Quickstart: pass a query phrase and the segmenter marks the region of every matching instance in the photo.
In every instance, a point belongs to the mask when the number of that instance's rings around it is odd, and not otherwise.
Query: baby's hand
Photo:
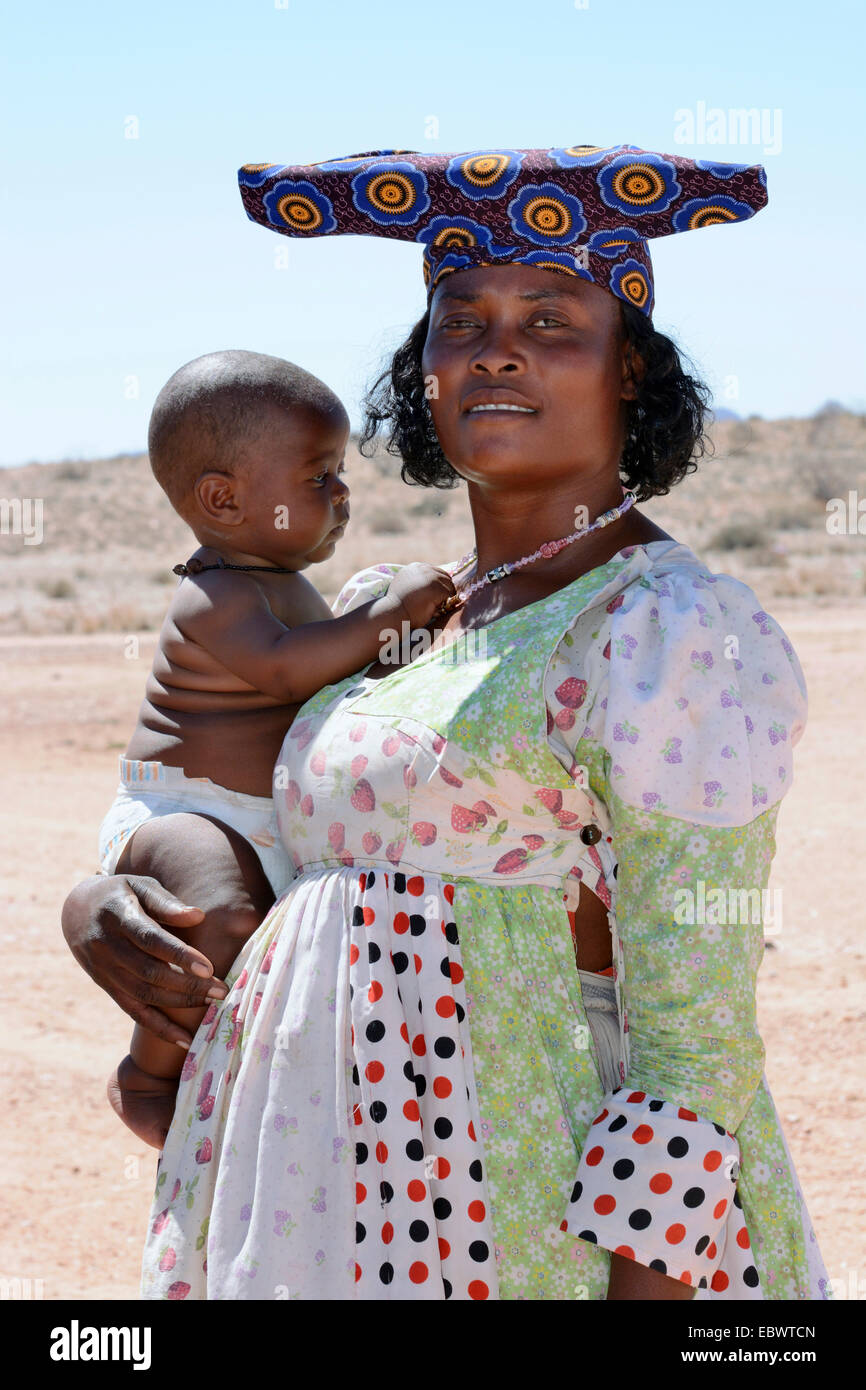
[[[422,562],[414,562],[405,566],[397,573],[389,586],[388,596],[399,600],[412,628],[420,628],[427,625],[445,601],[456,592],[450,576],[443,570]]]
[[[138,1138],[161,1151],[173,1116],[179,1082],[178,1078],[162,1078],[143,1072],[127,1054],[108,1081],[107,1092],[110,1105],[117,1115]]]

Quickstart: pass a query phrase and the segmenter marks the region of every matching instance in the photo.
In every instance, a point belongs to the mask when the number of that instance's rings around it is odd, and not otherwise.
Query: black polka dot
[[[623,1128],[627,1123],[627,1118],[621,1115],[614,1118],[608,1126],[608,1132],[615,1132]]]
[[[367,888],[371,887],[376,883],[376,878],[375,871],[371,870],[367,872],[366,883]]]
[[[450,945],[458,945],[459,941],[456,924],[453,922],[447,922],[445,925],[445,936]]]
[[[410,1225],[409,1230],[409,1234],[412,1241],[417,1243],[425,1241],[429,1234],[429,1228],[426,1222],[422,1220],[415,1220]]]
[[[406,971],[408,964],[408,957],[404,952],[400,951],[392,954],[392,961],[395,973],[399,975]]]
[[[455,1053],[456,1046],[453,1040],[447,1037],[438,1037],[434,1043],[434,1051],[437,1056],[443,1059],[448,1059]]]
[[[649,1104],[649,1110],[653,1112],[659,1112],[663,1107],[664,1102],[657,1100],[652,1100]]]
[[[571,1202],[576,1202],[580,1199],[583,1189],[582,1181],[577,1181],[574,1186],[572,1191],[571,1198]]]
[[[356,1145],[356,1163],[359,1164],[366,1162],[368,1155],[368,1149],[366,1144],[362,1142],[358,1142]]]
[[[480,1182],[483,1180],[483,1168],[480,1160],[476,1159],[469,1165],[469,1174],[473,1181]]]
[[[702,1276],[699,1281],[698,1288],[707,1288],[707,1281],[706,1276]]]
[[[359,1073],[357,1065],[353,1065],[352,1078],[353,1082],[356,1086],[360,1085]]]
[[[365,1032],[367,1039],[372,1043],[379,1043],[385,1035],[385,1024],[380,1020],[375,1019],[367,1025]]]
[[[420,1098],[425,1094],[427,1082],[425,1077],[422,1073],[418,1073],[414,1078],[414,1082],[417,1096]]]
[[[713,1127],[716,1133],[721,1136],[724,1136],[726,1132],[723,1126],[713,1121]]]
[[[650,1212],[645,1209],[635,1209],[628,1217],[629,1226],[635,1230],[644,1230],[650,1225],[652,1220]]]
[[[380,1200],[385,1203],[389,1203],[393,1197],[393,1188],[391,1184],[385,1180],[380,1183]]]
[[[691,1187],[685,1193],[683,1199],[684,1205],[689,1208],[696,1208],[702,1204],[705,1199],[705,1191],[699,1187]]]
[[[423,934],[426,928],[426,918],[421,914],[411,914],[409,918],[410,930],[410,934],[414,937],[418,937]]]
[[[742,1205],[739,1194],[739,1191],[737,1190],[734,1195],[733,1203],[736,1207],[741,1209]]]
[[[445,1299],[450,1299],[452,1295],[452,1285],[447,1279],[443,1279],[443,1287]]]
[[[349,986],[349,995],[351,1001],[354,997],[354,987],[351,983]]]
[[[458,1023],[462,1023],[465,1017],[465,1011],[462,1005],[455,1000],[455,1006]]]
[[[656,1258],[650,1262],[649,1267],[659,1273],[663,1274],[667,1274],[667,1265],[662,1259]]]
[[[594,1243],[598,1242],[596,1233],[588,1229],[584,1229],[579,1232],[579,1238]]]
[[[446,1118],[440,1117],[435,1120],[433,1128],[437,1138],[441,1140],[447,1140],[451,1135],[453,1131],[453,1124]]]
[[[420,1139],[414,1138],[407,1142],[405,1149],[407,1157],[413,1161],[420,1162],[424,1157],[424,1145]]]
[[[620,1159],[615,1162],[612,1170],[615,1177],[620,1180],[624,1180],[630,1177],[634,1171],[635,1166],[633,1161],[629,1159]]]
[[[744,1282],[748,1287],[753,1288],[758,1287],[759,1281],[758,1273],[754,1265],[750,1265],[743,1273],[743,1278]]]
[[[379,946],[373,941],[368,942],[368,959],[370,964],[374,964],[378,962],[381,956],[381,952]]]
[[[413,1064],[411,1060],[409,1060],[404,1064],[403,1071],[404,1076],[409,1082],[414,1082],[415,1076]]]
[[[356,905],[353,910],[352,921],[352,925],[356,927],[363,925],[364,919],[363,909],[360,905]]]
[[[359,1244],[364,1240],[366,1233],[366,1229],[360,1222],[356,1222],[356,1243]]]
[[[689,1150],[688,1142],[681,1136],[675,1136],[668,1142],[667,1149],[667,1153],[674,1158],[680,1158],[685,1156]]]
[[[489,1255],[489,1248],[486,1242],[482,1240],[472,1241],[469,1247],[469,1253],[472,1260],[479,1263],[485,1261]]]
[[[440,971],[449,981],[451,977],[450,970],[450,959],[446,956],[440,961]]]
[[[383,1284],[388,1285],[393,1281],[394,1275],[394,1271],[393,1266],[387,1262],[380,1266],[379,1273],[380,1280]]]
[[[404,893],[406,890],[406,876],[401,872],[396,872],[394,875],[394,891],[398,893]]]
[[[434,1214],[439,1221],[447,1219],[450,1215],[452,1209],[451,1204],[445,1197],[439,1197],[434,1200],[433,1207]]]
[[[705,1234],[697,1241],[695,1248],[695,1253],[700,1256],[710,1243],[710,1235]]]
[[[387,1114],[387,1106],[382,1100],[374,1100],[370,1107],[370,1118],[374,1124],[381,1124],[384,1120]]]

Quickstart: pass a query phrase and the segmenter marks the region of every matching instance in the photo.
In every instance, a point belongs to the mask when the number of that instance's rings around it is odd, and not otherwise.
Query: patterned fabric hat
[[[279,233],[300,238],[347,234],[372,235],[422,243],[424,276],[429,298],[443,276],[465,268],[518,262],[590,280],[651,316],[654,296],[648,239],[720,223],[744,221],[767,203],[766,176],[763,167],[690,160],[625,145],[608,148],[587,146],[525,150],[502,149],[460,154],[426,154],[405,150],[381,150],[305,165],[249,164],[239,171],[240,192],[249,218]]]

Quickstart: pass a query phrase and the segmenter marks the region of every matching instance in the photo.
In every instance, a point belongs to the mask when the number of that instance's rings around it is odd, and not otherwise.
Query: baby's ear
[[[194,501],[200,515],[210,521],[226,526],[236,526],[243,522],[244,514],[238,481],[233,474],[217,471],[211,471],[201,475],[197,480],[194,489]]]

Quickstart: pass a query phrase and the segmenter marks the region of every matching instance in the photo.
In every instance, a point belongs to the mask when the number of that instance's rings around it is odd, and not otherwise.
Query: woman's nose
[[[505,326],[489,327],[478,345],[470,366],[472,371],[481,375],[493,375],[502,372],[520,372],[525,365],[522,354],[516,349],[511,331]]]

